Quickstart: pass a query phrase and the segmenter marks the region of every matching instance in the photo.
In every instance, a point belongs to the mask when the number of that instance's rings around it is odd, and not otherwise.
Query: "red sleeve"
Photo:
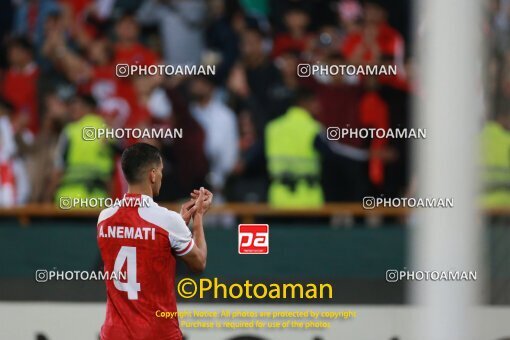
[[[358,33],[352,33],[346,37],[340,49],[345,58],[348,59],[350,58],[357,47],[360,44],[361,40],[361,35]]]
[[[381,129],[389,129],[389,110],[385,101],[375,92],[369,92],[363,96],[360,105],[361,123],[362,121],[363,126]],[[374,184],[379,185],[383,183],[384,179],[384,163],[381,159],[375,158],[371,158],[369,164],[369,177]],[[374,138],[371,143],[370,148],[373,151],[383,149],[389,141],[383,138]]]

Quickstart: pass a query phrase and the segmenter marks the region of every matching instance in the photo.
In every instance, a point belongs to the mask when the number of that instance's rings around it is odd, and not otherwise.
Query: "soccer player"
[[[182,206],[181,215],[160,206],[153,201],[153,196],[158,195],[161,185],[163,164],[161,156],[157,148],[145,143],[137,143],[124,150],[122,157],[122,169],[128,184],[128,192],[124,197],[122,205],[105,209],[100,214],[97,226],[97,238],[105,272],[118,274],[118,280],[106,280],[107,295],[106,318],[101,330],[101,340],[154,339],[182,340],[177,318],[159,318],[155,316],[156,311],[169,312],[176,312],[176,298],[174,288],[176,260],[179,256],[193,272],[202,272],[206,267],[207,249],[202,220],[212,201],[212,193],[202,188],[191,193],[191,200]],[[187,225],[193,217],[193,235]],[[125,272],[126,279],[120,276]]]

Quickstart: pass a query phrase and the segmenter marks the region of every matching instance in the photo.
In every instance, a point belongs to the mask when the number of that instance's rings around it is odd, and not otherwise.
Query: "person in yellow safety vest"
[[[54,198],[58,205],[61,197],[78,198],[107,198],[110,181],[114,168],[113,148],[111,142],[103,138],[95,139],[94,135],[98,129],[107,128],[105,121],[95,113],[96,107],[95,99],[88,95],[78,95],[71,100],[70,107],[72,122],[65,127],[59,139],[55,164],[56,170],[51,183],[49,192],[50,196],[57,189]]]
[[[294,106],[290,107],[285,114],[267,124],[265,131],[265,151],[270,179],[268,198],[270,205],[277,207],[318,207],[324,203],[323,192],[320,179],[321,171],[320,155],[314,145],[315,139],[322,129],[320,124],[314,119],[314,115],[318,113],[319,105],[314,93],[304,88],[298,90],[295,95]]]
[[[262,164],[266,164],[270,179],[268,191],[268,201],[271,206],[287,208],[320,207],[324,202],[324,198],[321,178],[323,161],[327,160],[336,164],[345,164],[346,159],[367,163],[370,157],[369,151],[345,145],[341,145],[334,140],[329,140],[325,128],[313,118],[319,113],[320,105],[314,92],[306,88],[298,88],[293,95],[293,105],[281,116],[269,122],[265,128],[264,137],[252,145],[243,155],[236,166],[237,173],[245,173],[247,169],[257,168]]]
[[[482,196],[482,205],[487,208],[504,207],[510,207],[510,114],[505,113],[503,114],[498,114],[495,120],[489,121],[485,124],[481,134],[481,144],[484,187],[484,192]]]

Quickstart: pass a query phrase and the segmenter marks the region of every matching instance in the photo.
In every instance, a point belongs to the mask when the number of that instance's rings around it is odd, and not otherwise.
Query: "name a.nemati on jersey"
[[[156,240],[156,233],[155,228],[151,227],[139,227],[117,226],[107,226],[105,231],[103,226],[100,226],[98,234],[98,237],[107,238],[133,239],[148,240]]]

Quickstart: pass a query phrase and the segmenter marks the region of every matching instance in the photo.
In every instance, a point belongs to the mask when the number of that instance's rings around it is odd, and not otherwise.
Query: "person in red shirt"
[[[12,39],[8,44],[7,53],[9,68],[0,84],[0,94],[14,106],[15,112],[13,120],[19,124],[24,125],[26,122],[31,132],[35,134],[39,128],[39,121],[37,97],[37,84],[39,76],[39,70],[37,65],[34,60],[34,54],[32,45],[29,40],[23,37]]]
[[[370,76],[366,83],[367,90],[363,96],[360,103],[360,115],[361,121],[364,126],[386,130],[390,128],[390,113],[387,104],[376,90],[377,84],[376,77]],[[387,148],[389,143],[388,139],[375,137],[370,143],[371,157],[369,163],[369,176],[372,183],[377,187],[381,187],[384,181],[384,170],[385,156],[390,159],[393,157],[391,151]]]
[[[115,25],[116,41],[114,49],[114,64],[143,65],[153,65],[157,63],[159,58],[157,54],[139,42],[139,26],[133,14],[129,12],[125,12],[118,20]],[[131,110],[125,126],[132,127],[137,127],[139,123],[146,120],[147,112],[140,108],[139,100],[134,81],[134,76],[124,78],[119,78],[117,92],[118,96],[124,98],[128,103]]]
[[[341,52],[347,59],[347,61],[356,64],[371,64],[379,62],[382,55],[393,55],[396,64],[403,64],[404,52],[404,42],[400,33],[389,25],[387,21],[387,12],[376,0],[368,0],[364,7],[364,21],[363,26],[360,30],[351,32],[345,39],[341,47]]]
[[[159,58],[156,53],[151,50],[139,42],[139,34],[140,30],[138,22],[132,13],[126,12],[117,21],[115,27],[116,41],[114,55],[115,64],[128,64],[132,65],[136,64],[143,65],[155,65]]]
[[[104,39],[98,39],[94,41],[88,46],[87,53],[87,57],[91,64],[89,73],[90,75],[88,85],[95,98],[101,100],[117,96],[117,84],[119,80],[115,73],[115,66],[113,60],[113,46],[108,40],[103,38]]]
[[[294,50],[301,52],[305,51],[309,46],[313,39],[313,35],[308,33],[308,27],[310,23],[310,18],[308,14],[298,7],[289,9],[285,14],[284,20],[287,31],[282,33],[277,34],[274,40],[274,45],[271,57],[276,58],[286,52]]]
[[[182,336],[177,317],[168,319],[155,317],[157,311],[176,312],[175,280],[176,260],[180,257],[193,272],[202,272],[206,268],[207,248],[203,227],[203,216],[209,208],[212,201],[212,194],[203,188],[193,191],[191,200],[182,207],[180,214],[161,207],[153,201],[153,196],[158,195],[161,187],[163,165],[161,155],[158,149],[148,144],[138,143],[126,149],[122,156],[122,169],[128,182],[128,192],[124,197],[123,204],[105,209],[100,213],[97,226],[97,240],[104,266],[105,273],[118,273],[118,279],[106,280],[107,298],[106,316],[101,331],[101,340],[151,339],[172,340],[181,340]],[[193,235],[187,225],[193,217]],[[122,280],[122,273],[127,278]]]

